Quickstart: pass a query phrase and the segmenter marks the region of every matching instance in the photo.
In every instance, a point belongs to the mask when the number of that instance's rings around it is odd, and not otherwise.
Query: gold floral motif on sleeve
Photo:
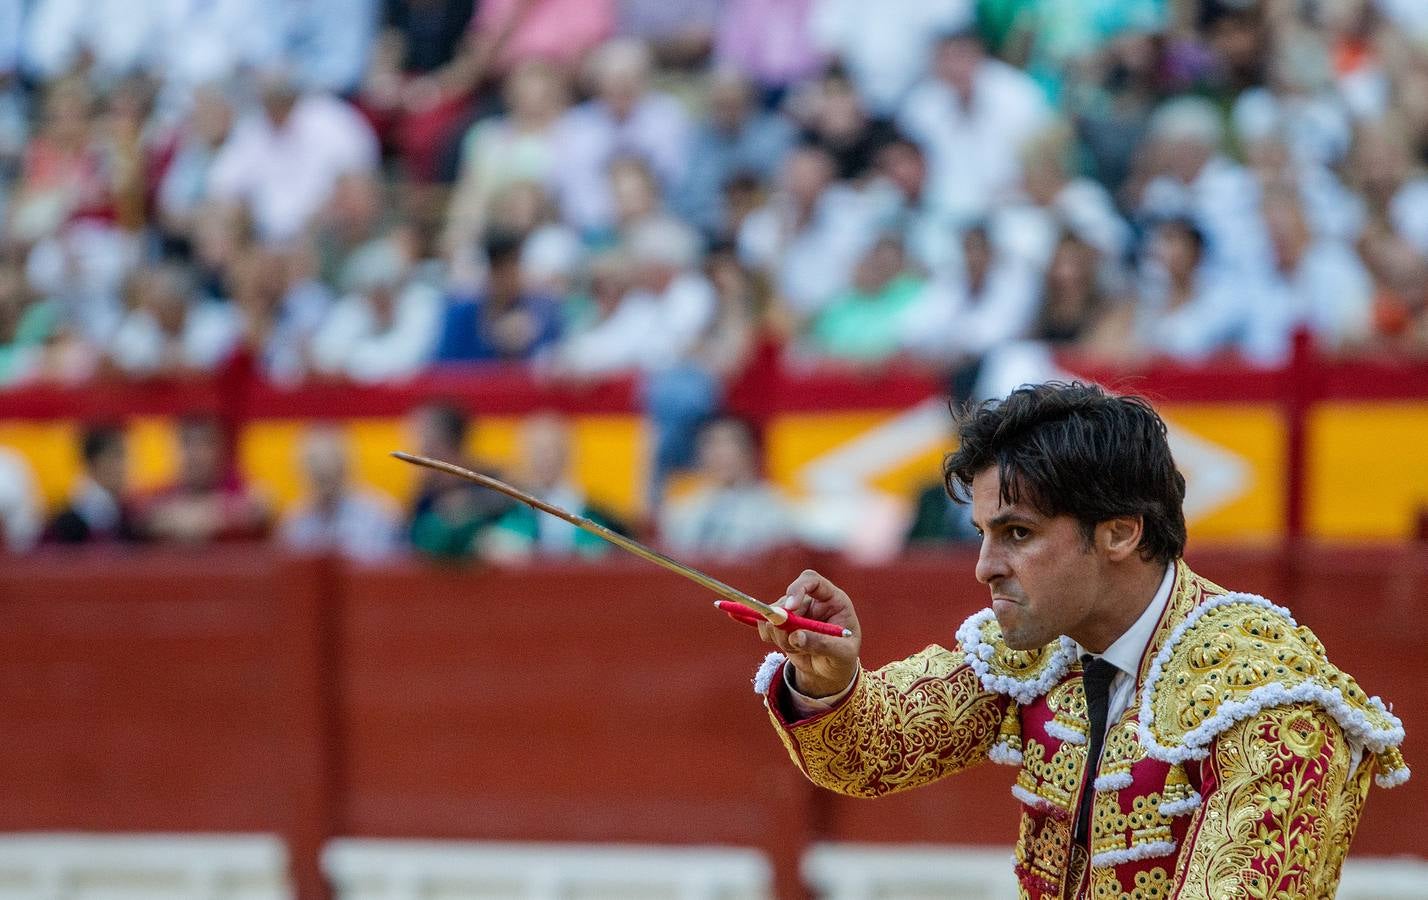
[[[983,689],[972,669],[964,663],[963,655],[934,645],[906,659],[861,675],[850,696],[834,712],[779,730],[794,761],[815,784],[851,796],[874,797],[923,785],[984,761],[1001,721],[1006,698]]]
[[[1353,778],[1349,778],[1350,750],[1339,725],[1313,703],[1270,708],[1229,728],[1215,743],[1212,758],[1217,783],[1190,825],[1191,842],[1180,854],[1182,881],[1178,897],[1208,900],[1307,898],[1333,897],[1339,869],[1366,793],[1372,761],[1367,758]]]

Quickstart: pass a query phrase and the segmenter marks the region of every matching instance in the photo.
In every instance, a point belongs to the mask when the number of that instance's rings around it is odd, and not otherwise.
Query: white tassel
[[[1099,868],[1116,866],[1129,862],[1174,855],[1177,845],[1174,841],[1154,841],[1128,848],[1100,852],[1091,857],[1092,866]]]
[[[1172,818],[1178,816],[1188,814],[1199,808],[1202,802],[1201,795],[1197,792],[1181,800],[1161,803],[1158,808],[1161,815]]]
[[[1386,789],[1397,787],[1409,781],[1411,773],[1407,767],[1401,767],[1392,771],[1379,773],[1374,776],[1375,783],[1380,787]]]
[[[1117,791],[1132,786],[1133,778],[1130,772],[1120,772],[1112,774],[1097,776],[1093,782],[1093,786],[1096,791]]]
[[[1012,795],[1023,803],[1032,808],[1043,812],[1051,810],[1052,803],[1017,784],[1012,784],[1011,789]]]
[[[988,752],[988,758],[992,763],[1020,767],[1023,763],[1023,753],[1004,742],[998,742],[993,745]]]
[[[1086,735],[1069,727],[1053,719],[1046,722],[1045,729],[1046,733],[1064,742],[1074,744],[1085,744],[1087,740]]]

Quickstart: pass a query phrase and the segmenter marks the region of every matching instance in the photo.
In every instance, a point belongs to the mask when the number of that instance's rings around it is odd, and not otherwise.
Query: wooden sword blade
[[[625,550],[691,580],[729,600],[740,604],[776,622],[782,622],[786,617],[784,610],[765,603],[707,574],[593,521],[541,500],[493,477],[441,460],[399,451],[391,451],[392,456],[405,462],[448,474],[478,484],[506,495],[538,510],[554,516],[596,535]]]

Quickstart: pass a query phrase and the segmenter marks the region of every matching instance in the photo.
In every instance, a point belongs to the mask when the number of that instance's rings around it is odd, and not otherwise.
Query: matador
[[[868,798],[912,788],[989,760],[1016,770],[1011,792],[1022,807],[1014,871],[1024,898],[1331,898],[1372,782],[1388,789],[1407,780],[1401,720],[1330,661],[1321,642],[1286,609],[1259,596],[1227,590],[1194,573],[1184,561],[1183,479],[1174,468],[1163,422],[1147,403],[1077,383],[1023,387],[1002,401],[974,407],[958,418],[958,448],[944,463],[949,490],[966,501],[982,539],[976,575],[991,591],[991,606],[964,621],[952,650],[937,645],[876,670],[864,670],[856,657],[861,633],[848,596],[817,573],[807,571],[789,587],[785,608],[849,628],[849,638],[759,628],[777,646],[754,682],[794,763],[816,784],[843,794]]]

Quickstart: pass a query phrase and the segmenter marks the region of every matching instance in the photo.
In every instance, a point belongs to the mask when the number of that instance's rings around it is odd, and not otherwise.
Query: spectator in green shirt
[[[901,238],[894,236],[884,236],[872,247],[858,264],[851,288],[837,297],[813,321],[806,342],[808,350],[815,356],[860,365],[875,365],[886,361],[899,351],[904,316],[923,292],[927,282],[909,270]]]

